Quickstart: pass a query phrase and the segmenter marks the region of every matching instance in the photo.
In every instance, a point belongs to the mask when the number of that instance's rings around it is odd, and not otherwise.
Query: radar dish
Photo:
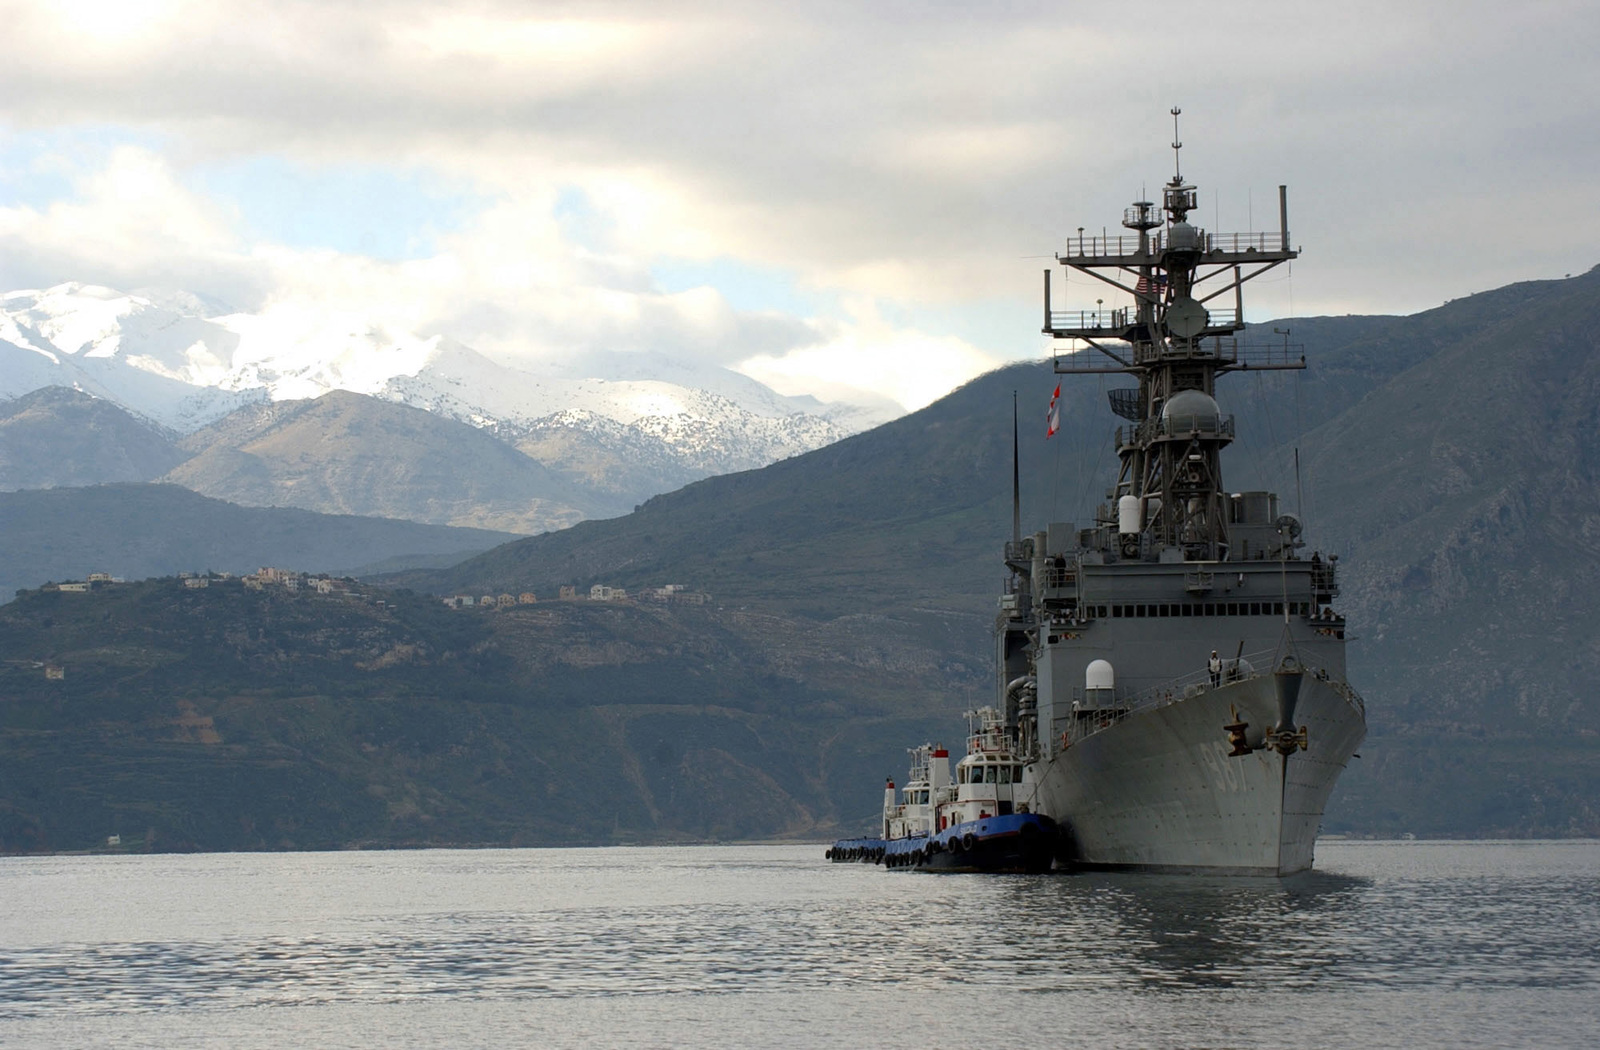
[[[1302,526],[1299,520],[1291,515],[1282,515],[1274,520],[1274,528],[1281,534],[1287,534],[1290,539],[1298,539],[1302,531]]]
[[[1144,405],[1138,388],[1117,388],[1106,391],[1113,412],[1120,417],[1136,423],[1144,419]]]
[[[1167,310],[1165,317],[1165,325],[1171,335],[1184,339],[1191,339],[1201,334],[1207,326],[1209,321],[1208,313],[1200,303],[1190,298],[1183,298],[1175,301]]]

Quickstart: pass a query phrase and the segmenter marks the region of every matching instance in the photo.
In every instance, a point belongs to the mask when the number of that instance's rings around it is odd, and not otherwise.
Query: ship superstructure
[[[996,622],[996,705],[974,713],[967,751],[951,781],[947,753],[930,745],[913,751],[912,776],[897,800],[893,783],[886,787],[881,837],[841,840],[827,854],[833,860],[878,862],[890,867],[1014,871],[1056,866],[1278,875],[1309,869],[1322,813],[1334,784],[1366,734],[1364,703],[1347,682],[1336,556],[1307,555],[1301,522],[1268,491],[1232,491],[1223,484],[1222,452],[1235,438],[1235,425],[1216,400],[1216,382],[1234,371],[1304,369],[1305,358],[1287,339],[1256,344],[1245,333],[1243,287],[1297,257],[1288,230],[1287,190],[1279,187],[1276,232],[1214,233],[1190,223],[1199,195],[1177,165],[1158,202],[1138,200],[1125,211],[1120,235],[1077,235],[1056,258],[1061,266],[1126,295],[1129,306],[1057,311],[1051,299],[1051,270],[1044,272],[1044,332],[1066,343],[1053,368],[1059,374],[1120,374],[1137,384],[1109,390],[1109,407],[1117,417],[1117,478],[1088,526],[1058,522],[1030,536],[1021,535],[1020,482],[1013,456],[1013,536],[1003,549],[1008,578]]]
[[[1010,577],[997,622],[997,684],[1007,731],[1026,763],[1032,811],[1054,818],[1063,833],[1062,860],[1078,865],[1283,874],[1310,867],[1320,817],[1332,786],[1365,734],[1363,702],[1345,681],[1344,620],[1332,610],[1338,594],[1337,559],[1307,553],[1300,522],[1268,491],[1231,492],[1224,484],[1221,453],[1235,437],[1234,423],[1214,398],[1218,378],[1242,370],[1304,368],[1304,357],[1286,341],[1255,345],[1243,335],[1245,283],[1292,260],[1285,188],[1279,189],[1279,229],[1264,233],[1218,234],[1191,224],[1198,193],[1178,168],[1156,202],[1138,200],[1124,212],[1122,235],[1075,236],[1057,257],[1059,265],[1127,295],[1130,307],[1057,311],[1045,271],[1045,332],[1067,345],[1054,364],[1058,374],[1126,374],[1138,384],[1110,391],[1110,407],[1125,423],[1116,430],[1118,474],[1092,524],[1057,523],[1029,537],[1014,534],[1003,555]]]

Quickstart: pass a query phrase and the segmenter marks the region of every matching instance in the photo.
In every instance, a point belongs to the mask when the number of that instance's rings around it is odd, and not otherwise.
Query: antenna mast
[[[1180,184],[1182,179],[1181,172],[1181,158],[1180,153],[1182,146],[1179,136],[1178,118],[1181,114],[1181,108],[1175,106],[1170,111],[1173,118],[1174,130],[1173,141],[1171,145],[1175,155],[1174,159],[1175,171],[1174,181]]]
[[[1215,377],[1237,369],[1304,369],[1304,356],[1295,347],[1243,345],[1237,335],[1245,330],[1242,285],[1297,257],[1288,237],[1286,190],[1280,186],[1280,223],[1276,231],[1256,233],[1210,233],[1188,221],[1198,204],[1197,189],[1181,173],[1180,106],[1172,109],[1174,176],[1162,188],[1160,205],[1141,199],[1125,210],[1122,224],[1130,234],[1073,237],[1055,259],[1070,272],[1076,270],[1129,297],[1132,306],[1059,311],[1051,309],[1046,281],[1046,334],[1070,343],[1054,364],[1056,373],[1123,373],[1138,378],[1138,389],[1112,391],[1112,408],[1130,424],[1117,430],[1119,478],[1097,520],[1104,526],[1115,525],[1123,558],[1156,559],[1163,550],[1179,549],[1184,560],[1224,560],[1228,553],[1228,506],[1220,471],[1220,450],[1234,439],[1233,419],[1223,415],[1215,400]]]

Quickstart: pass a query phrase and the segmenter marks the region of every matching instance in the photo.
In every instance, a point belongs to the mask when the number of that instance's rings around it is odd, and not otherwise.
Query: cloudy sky
[[[1257,289],[1253,317],[1414,310],[1513,281],[1575,274],[1600,262],[1600,212],[1590,201],[1600,158],[1600,6],[1591,1],[1104,4],[1053,2],[566,3],[393,0],[51,0],[0,3],[0,288],[31,288],[67,281],[188,290],[310,330],[355,322],[424,335],[447,333],[511,363],[639,349],[738,368],[788,393],[874,392],[914,408],[997,363],[1047,352],[1038,330],[1040,269],[1078,226],[1116,225],[1122,206],[1172,173],[1170,106],[1183,106],[1184,173],[1201,187],[1201,225],[1220,230],[1273,228],[1277,184],[1289,184],[1292,233],[1306,254],[1285,277]]]

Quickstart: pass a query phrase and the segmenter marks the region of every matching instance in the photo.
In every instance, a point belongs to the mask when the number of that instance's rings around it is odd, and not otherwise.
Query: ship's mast
[[[1304,369],[1304,356],[1287,346],[1242,346],[1237,335],[1245,328],[1241,286],[1298,256],[1289,240],[1285,187],[1279,187],[1279,231],[1244,234],[1209,233],[1187,220],[1197,205],[1196,188],[1182,177],[1177,122],[1181,110],[1173,108],[1175,175],[1162,188],[1161,206],[1139,200],[1125,210],[1122,225],[1133,234],[1086,236],[1081,227],[1057,262],[1133,297],[1132,307],[1057,312],[1051,308],[1050,271],[1045,270],[1045,334],[1072,342],[1055,363],[1056,373],[1125,373],[1138,378],[1138,389],[1111,390],[1112,409],[1130,424],[1117,430],[1120,476],[1111,494],[1117,499],[1101,515],[1102,524],[1117,523],[1123,557],[1155,559],[1165,550],[1180,549],[1185,560],[1223,560],[1228,556],[1227,517],[1219,453],[1233,438],[1233,418],[1221,416],[1214,401],[1216,376],[1237,369]]]

